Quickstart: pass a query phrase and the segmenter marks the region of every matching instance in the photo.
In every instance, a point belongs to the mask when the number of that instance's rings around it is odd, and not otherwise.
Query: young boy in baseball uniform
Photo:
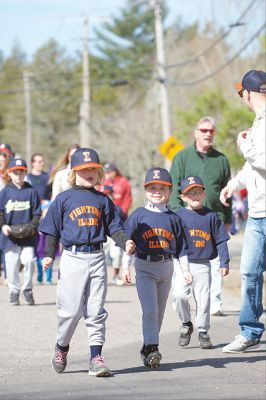
[[[142,324],[144,344],[140,352],[144,365],[150,368],[158,368],[162,357],[159,351],[159,334],[162,323],[168,297],[171,286],[171,282],[173,273],[173,257],[179,258],[184,268],[188,268],[188,258],[187,260],[188,248],[187,237],[181,219],[166,207],[171,191],[172,183],[170,175],[166,169],[160,168],[152,168],[147,172],[144,185],[147,202],[146,206],[138,208],[130,215],[125,224],[125,228],[128,235],[136,245],[136,250],[134,259],[134,263],[136,274],[136,284],[138,295],[142,309]],[[130,257],[124,257],[123,262],[123,279],[126,284],[131,284],[130,265]]]
[[[55,350],[52,360],[53,367],[57,373],[62,373],[66,369],[69,344],[81,317],[84,317],[88,332],[90,352],[89,375],[101,377],[110,376],[111,372],[104,362],[102,355],[102,347],[105,341],[105,323],[107,316],[107,312],[104,308],[107,288],[107,271],[105,257],[102,244],[107,240],[107,236],[111,236],[117,245],[129,252],[134,251],[135,246],[131,240],[127,240],[127,236],[121,225],[113,203],[106,194],[97,191],[94,187],[102,182],[103,174],[103,169],[96,151],[88,148],[81,148],[75,152],[71,159],[71,168],[69,179],[72,188],[57,195],[40,225],[40,231],[47,236],[47,243],[43,265],[44,269],[49,267],[53,261],[57,244],[60,239],[63,249],[59,268],[60,270],[57,288],[57,305],[58,329]]]
[[[19,305],[20,287],[19,271],[20,263],[24,265],[24,278],[22,286],[22,295],[27,305],[35,305],[32,289],[32,280],[34,271],[35,259],[35,248],[37,236],[37,231],[41,214],[40,200],[36,191],[30,184],[24,181],[27,171],[27,164],[23,159],[15,158],[10,161],[7,171],[10,181],[1,192],[0,201],[0,226],[1,230],[0,239],[0,248],[3,252],[5,260],[10,300],[10,305]]]
[[[182,200],[186,203],[186,207],[180,209],[177,214],[185,223],[193,243],[192,251],[188,256],[189,264],[189,268],[184,268],[179,262],[175,263],[175,275],[173,281],[173,287],[174,301],[178,316],[182,323],[180,330],[179,345],[183,347],[189,344],[191,335],[193,331],[193,325],[191,321],[191,312],[189,300],[193,293],[196,304],[196,315],[195,319],[197,327],[199,344],[202,349],[210,349],[212,345],[208,331],[210,327],[210,301],[211,267],[210,260],[215,259],[219,254],[221,274],[225,277],[229,272],[229,257],[227,243],[229,236],[225,228],[223,223],[215,212],[203,206],[205,195],[204,191],[205,187],[201,179],[196,176],[187,176],[180,182],[181,196]]]

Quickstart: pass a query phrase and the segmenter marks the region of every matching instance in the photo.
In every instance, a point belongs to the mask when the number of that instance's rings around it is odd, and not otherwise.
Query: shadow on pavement
[[[226,364],[237,363],[244,363],[251,364],[256,362],[265,360],[265,355],[257,355],[253,357],[250,357],[250,351],[249,354],[249,358],[241,356],[231,356],[229,357],[227,356],[219,358],[209,358],[194,360],[188,360],[185,362],[166,363],[162,363],[158,369],[150,369],[143,366],[137,367],[128,368],[121,370],[114,370],[113,374],[117,375],[128,374],[132,374],[145,372],[164,371],[171,371],[185,368],[202,367],[209,366],[215,368],[226,368]],[[265,350],[260,350],[253,353],[265,353]]]
[[[115,303],[114,304],[116,303],[121,304],[126,303],[124,304],[131,303],[132,303],[132,301],[120,300],[108,300],[104,303],[106,304],[110,303],[109,304]]]

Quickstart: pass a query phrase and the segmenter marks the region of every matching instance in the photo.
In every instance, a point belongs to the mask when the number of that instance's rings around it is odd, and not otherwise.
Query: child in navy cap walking
[[[1,192],[0,201],[0,226],[1,230],[0,239],[0,249],[3,250],[5,260],[10,299],[10,305],[19,305],[20,286],[19,271],[20,261],[24,266],[24,281],[22,287],[22,295],[27,305],[35,305],[32,289],[32,280],[34,271],[35,251],[34,249],[36,244],[37,231],[41,214],[40,200],[36,191],[32,186],[24,181],[27,171],[27,167],[26,163],[23,159],[17,158],[11,160],[7,169],[8,175],[11,181]]]
[[[167,170],[160,168],[152,168],[147,172],[144,185],[147,202],[147,206],[136,209],[129,217],[125,224],[126,232],[136,244],[136,250],[134,263],[136,274],[136,284],[138,295],[143,310],[142,321],[143,335],[144,343],[140,353],[145,366],[152,368],[156,368],[160,366],[161,355],[159,351],[159,334],[171,285],[173,270],[173,257],[178,257],[184,268],[188,268],[188,261],[187,257],[188,251],[187,237],[180,218],[166,207],[171,191],[172,184],[170,175]],[[126,284],[131,284],[131,277],[129,267],[131,262],[130,257],[124,257],[123,262],[123,279]]]
[[[43,267],[47,268],[52,264],[55,254],[55,250],[59,239],[63,246],[62,256],[60,262],[60,271],[57,289],[58,327],[55,352],[52,358],[52,365],[57,373],[61,373],[65,370],[67,363],[67,354],[69,350],[69,344],[80,319],[83,315],[88,331],[90,351],[89,375],[100,377],[110,376],[112,371],[105,365],[102,355],[102,347],[105,341],[105,323],[107,316],[107,312],[104,308],[107,288],[107,271],[105,257],[102,244],[106,242],[107,236],[111,236],[118,246],[124,248],[128,252],[134,251],[134,243],[128,239],[122,227],[114,205],[107,195],[98,191],[94,187],[102,182],[103,172],[98,155],[94,149],[83,148],[76,151],[71,159],[71,168],[69,179],[72,188],[61,193],[57,196],[50,206],[47,213],[40,226],[40,231],[47,236],[46,256],[43,260]]]
[[[173,281],[173,288],[174,300],[177,312],[182,324],[180,330],[179,345],[183,347],[189,344],[191,335],[193,331],[193,325],[191,321],[191,312],[189,303],[189,299],[193,293],[196,304],[196,320],[199,344],[202,349],[208,349],[212,347],[208,331],[210,327],[210,300],[211,268],[210,261],[219,255],[221,272],[224,277],[229,274],[229,258],[227,244],[229,237],[225,229],[224,225],[215,212],[203,206],[205,195],[204,191],[205,187],[201,179],[196,176],[188,176],[182,180],[180,186],[182,200],[188,205],[184,208],[182,208],[176,213],[186,225],[193,243],[192,251],[188,256],[189,264],[189,268],[185,268],[180,264],[176,263],[175,274]]]

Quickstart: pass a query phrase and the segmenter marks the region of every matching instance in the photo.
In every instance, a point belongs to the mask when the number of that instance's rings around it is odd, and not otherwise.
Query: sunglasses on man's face
[[[215,129],[211,128],[213,129],[199,128],[198,129],[199,131],[203,133],[204,133],[210,132],[212,135],[215,131]]]
[[[243,97],[243,94],[246,89],[242,88],[244,89],[242,89],[239,91],[238,92],[239,96],[242,97]],[[248,90],[246,91],[249,93],[250,93]]]

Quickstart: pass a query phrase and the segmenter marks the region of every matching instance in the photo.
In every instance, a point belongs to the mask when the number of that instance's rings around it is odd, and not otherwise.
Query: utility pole
[[[80,105],[80,145],[83,147],[90,147],[90,130],[89,126],[90,122],[90,94],[89,71],[89,62],[88,39],[88,21],[86,16],[83,21],[83,73],[82,80],[83,96],[82,101]]]
[[[30,77],[29,73],[26,71],[23,72],[24,91],[25,107],[26,129],[26,160],[28,167],[30,166],[32,151],[32,133],[31,124],[32,120],[31,107],[31,103],[30,84],[29,77]]]
[[[157,51],[157,64],[158,80],[160,87],[160,97],[161,119],[161,125],[163,137],[164,142],[168,140],[171,135],[170,120],[169,106],[167,84],[167,80],[165,68],[164,40],[163,34],[163,30],[161,12],[161,7],[158,1],[154,0],[150,2],[150,3],[154,9],[155,27],[156,53]],[[170,161],[167,159],[165,159],[165,168],[170,169]]]

